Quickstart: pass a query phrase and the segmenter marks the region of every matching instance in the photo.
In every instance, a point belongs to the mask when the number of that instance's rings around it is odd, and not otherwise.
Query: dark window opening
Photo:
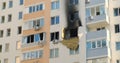
[[[55,40],[59,40],[59,32],[55,32],[50,34],[51,36],[51,41]]]
[[[75,29],[70,29],[70,38],[77,37],[78,32],[77,28]]]
[[[22,32],[22,27],[20,27],[22,26],[18,27],[18,34],[21,34]]]
[[[120,31],[119,24],[115,25],[115,33],[119,33]]]
[[[31,35],[31,43],[35,42],[34,41],[34,35]]]
[[[2,45],[0,45],[0,52],[2,52]]]
[[[43,40],[43,33],[40,33],[40,40]]]
[[[96,15],[100,15],[100,12],[96,12]]]

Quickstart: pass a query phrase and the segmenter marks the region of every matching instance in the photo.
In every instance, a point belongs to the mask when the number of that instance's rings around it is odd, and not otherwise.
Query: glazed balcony
[[[108,0],[86,0],[86,7],[95,5],[100,4],[106,4],[104,3]]]
[[[88,40],[99,38],[108,38],[109,36],[109,31],[107,30],[99,30],[101,31],[97,31],[89,32],[87,33],[86,38]]]
[[[105,25],[109,24],[109,21],[106,15],[105,14],[103,15],[95,16],[91,16],[87,18],[86,17],[86,22],[88,27],[93,27],[99,25]]]

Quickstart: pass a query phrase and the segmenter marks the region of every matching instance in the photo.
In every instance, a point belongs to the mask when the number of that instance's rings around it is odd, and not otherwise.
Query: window
[[[116,63],[120,63],[120,60],[116,60]]]
[[[21,34],[22,32],[22,27],[20,25],[18,28],[18,34]]]
[[[114,8],[114,16],[119,16],[120,14],[120,8]]]
[[[88,45],[86,47],[87,49],[96,48],[103,48],[107,46],[106,41],[105,39],[102,39],[94,41],[89,41],[85,44]]]
[[[6,7],[6,2],[3,2],[2,5],[2,9],[5,9]]]
[[[116,50],[120,50],[120,42],[116,42]]]
[[[12,8],[13,6],[13,1],[9,1],[9,8]]]
[[[88,8],[86,8],[86,18],[89,18],[90,16],[94,16],[92,17],[96,16],[105,15],[105,8],[103,7],[106,7],[102,5],[100,6]]]
[[[20,0],[20,5],[23,5],[24,0]]]
[[[27,44],[37,42],[44,42],[45,38],[45,33],[38,33],[40,34],[36,34],[28,36],[23,38],[23,44]]]
[[[15,63],[20,63],[20,58],[21,57],[17,56],[15,58]]]
[[[5,52],[8,52],[9,50],[9,43],[6,43],[5,46]]]
[[[92,48],[96,48],[96,42],[94,40],[92,43]]]
[[[57,48],[53,49],[50,49],[50,58],[55,58],[59,56],[59,49]]]
[[[0,54],[2,51],[2,45],[0,45]]]
[[[12,21],[12,15],[10,13],[8,16],[8,22]]]
[[[77,0],[70,0],[70,4],[78,4],[79,1]]]
[[[5,21],[5,16],[2,16],[1,19],[1,23],[4,23]]]
[[[3,30],[0,30],[0,38],[4,37],[3,36]]]
[[[23,12],[19,12],[19,20],[23,18]]]
[[[120,29],[119,24],[116,24],[115,27],[115,33],[119,33],[120,31]]]
[[[19,41],[17,41],[16,48],[17,50],[21,48],[21,42]]]
[[[55,17],[51,17],[51,25],[59,24],[60,18],[59,20],[59,16],[53,16]]]
[[[91,42],[87,42],[87,49],[90,49],[91,47]]]
[[[55,1],[51,3],[51,8],[52,10],[59,9],[60,5],[60,4],[59,0],[57,1]]]
[[[38,4],[40,5],[30,6],[29,9],[29,13],[31,13],[43,10],[44,8],[44,4]]]
[[[50,34],[51,38],[51,41],[55,40],[59,40],[59,32],[54,32]]]
[[[8,63],[8,58],[5,58],[4,61],[4,63]]]
[[[74,55],[79,54],[79,47],[75,50],[70,49],[69,51],[70,55]]]
[[[7,36],[10,36],[11,34],[11,29],[7,29]]]
[[[31,59],[42,58],[43,56],[43,50],[36,50],[38,51],[34,51],[23,53],[23,58],[24,60]]]

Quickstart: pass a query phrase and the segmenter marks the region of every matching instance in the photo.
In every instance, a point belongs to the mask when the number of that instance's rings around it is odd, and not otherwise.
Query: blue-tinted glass
[[[78,4],[78,0],[75,0],[75,4]]]
[[[13,5],[13,1],[9,1],[9,7],[10,9]]]
[[[39,10],[43,10],[43,4],[40,4],[39,6]]]
[[[87,8],[86,11],[86,17],[89,17],[90,15],[90,8]]]
[[[97,47],[101,47],[101,41],[99,39],[97,42]]]
[[[32,7],[29,7],[29,13],[32,13]]]
[[[87,42],[87,49],[90,49],[91,47],[91,42]]]
[[[59,21],[59,16],[56,16],[56,24],[60,24],[59,23],[60,19]]]
[[[35,6],[33,6],[33,12],[35,12]]]
[[[114,16],[118,16],[118,8],[115,8],[114,11]]]
[[[19,12],[19,19],[22,19],[23,13],[21,12]]]
[[[70,55],[73,55],[74,54],[74,50],[70,49]]]
[[[53,11],[56,7],[56,3],[54,2],[52,2],[52,9]]]
[[[39,5],[36,6],[36,11],[39,11]]]
[[[116,50],[120,50],[120,42],[116,42]]]
[[[20,0],[20,5],[23,5],[23,0]]]
[[[41,27],[44,26],[44,18],[40,19],[40,25]]]
[[[92,48],[96,48],[96,42],[92,42]]]
[[[104,6],[100,6],[100,14],[103,15],[105,14],[105,10]]]
[[[102,47],[106,47],[106,40],[104,40],[106,39],[102,40]]]
[[[52,17],[51,20],[51,25],[54,25],[55,23],[55,17]]]
[[[39,34],[35,34],[35,42],[36,42],[40,41],[39,36]]]
[[[60,2],[58,0],[56,3],[56,9],[59,9],[60,5]]]

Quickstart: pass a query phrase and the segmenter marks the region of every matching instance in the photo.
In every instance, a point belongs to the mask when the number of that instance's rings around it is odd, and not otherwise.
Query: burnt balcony
[[[79,38],[77,37],[73,37],[75,38],[65,39],[63,40],[62,43],[64,45],[68,48],[74,50],[78,48],[79,44],[78,45],[79,41]]]

